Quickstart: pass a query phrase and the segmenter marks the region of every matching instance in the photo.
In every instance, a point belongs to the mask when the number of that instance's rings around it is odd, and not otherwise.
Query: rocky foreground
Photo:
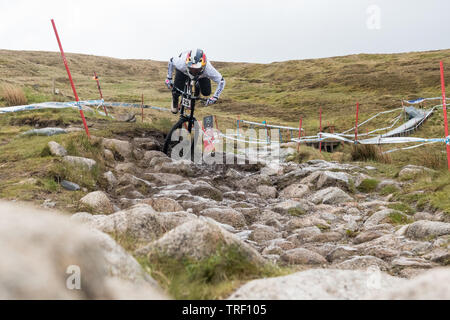
[[[151,259],[155,252],[177,260],[185,258],[205,259],[222,246],[235,246],[255,264],[273,263],[282,266],[300,266],[307,270],[282,277],[250,281],[232,294],[230,299],[419,299],[423,298],[450,299],[450,270],[447,266],[450,260],[450,216],[442,212],[418,212],[411,215],[392,209],[392,195],[382,196],[376,192],[365,193],[357,190],[359,186],[370,178],[376,168],[316,160],[303,164],[287,163],[199,166],[187,161],[175,162],[159,151],[161,143],[152,138],[136,138],[131,141],[103,139],[104,155],[110,171],[103,175],[108,187],[86,195],[79,204],[84,211],[69,217],[52,213],[28,213],[29,208],[18,210],[10,204],[1,204],[0,251],[8,259],[0,259],[0,298],[139,298],[148,299],[169,298],[135,260],[137,256]],[[66,290],[67,265],[79,265],[83,273],[81,291]],[[51,142],[51,152],[65,161],[93,168],[93,160],[68,156],[63,147]],[[130,238],[139,246],[132,252],[126,252],[113,238]],[[383,179],[377,186],[378,190],[387,187],[400,190],[404,182]],[[399,174],[404,177],[423,173],[427,168],[408,166]]]

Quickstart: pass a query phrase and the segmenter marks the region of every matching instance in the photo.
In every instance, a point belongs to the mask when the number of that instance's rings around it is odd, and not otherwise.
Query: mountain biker
[[[168,71],[167,78],[165,81],[166,86],[171,90],[174,86],[182,91],[185,83],[188,78],[192,80],[198,80],[201,92],[203,96],[211,96],[211,80],[217,83],[217,89],[212,97],[209,98],[205,104],[207,106],[216,103],[225,87],[225,81],[221,74],[217,71],[207,59],[203,50],[199,49],[193,49],[193,50],[182,52],[179,56],[171,58],[168,65]],[[173,114],[178,114],[178,105],[180,93],[173,91],[173,97],[171,110]],[[174,66],[176,70],[175,81],[172,81],[173,70]]]

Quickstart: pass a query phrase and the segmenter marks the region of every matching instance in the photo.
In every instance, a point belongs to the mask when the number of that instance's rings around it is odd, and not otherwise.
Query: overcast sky
[[[54,18],[60,34],[65,51],[122,58],[136,58],[165,60],[191,47],[203,47],[211,60],[222,61],[271,62],[276,61],[337,56],[358,53],[387,53],[444,49],[450,48],[450,1],[444,0],[261,0],[158,0],[150,1],[128,0],[62,0],[56,1],[0,0],[0,49],[57,51],[58,49],[49,19]]]

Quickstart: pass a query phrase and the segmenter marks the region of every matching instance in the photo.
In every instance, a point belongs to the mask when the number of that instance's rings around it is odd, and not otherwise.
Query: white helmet
[[[186,61],[186,65],[188,74],[192,77],[196,77],[203,73],[204,70],[207,64],[207,59],[205,54],[203,50],[201,49],[197,49],[197,48],[189,51],[187,55]]]

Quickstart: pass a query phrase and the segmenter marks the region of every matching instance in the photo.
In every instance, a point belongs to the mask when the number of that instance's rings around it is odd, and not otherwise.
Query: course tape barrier
[[[441,142],[450,143],[448,137],[444,139],[440,138],[427,139],[423,138],[405,137],[393,137],[391,136],[404,135],[416,129],[442,105],[438,105],[429,110],[420,110],[413,107],[399,108],[381,112],[376,114],[358,125],[358,128],[381,115],[395,112],[400,110],[403,112],[391,120],[392,124],[390,126],[373,130],[367,133],[360,133],[359,136],[373,136],[376,132],[388,130],[394,127],[401,119],[404,111],[412,118],[402,125],[382,135],[378,135],[371,138],[356,141],[348,138],[353,137],[353,134],[346,134],[356,129],[354,127],[341,133],[328,133],[320,132],[314,136],[308,136],[300,138],[293,138],[289,141],[299,143],[318,143],[332,139],[354,144],[363,144],[368,145],[416,143],[420,143],[419,145],[387,151],[384,153],[390,153],[395,151],[411,149],[425,145]],[[45,109],[56,109],[90,107],[96,107],[96,111],[101,115],[106,116],[106,114],[98,109],[104,106],[109,107],[139,108],[159,110],[160,111],[170,111],[170,108],[159,107],[132,103],[110,102],[106,102],[103,100],[86,100],[88,101],[58,102],[47,102],[21,106],[6,107],[0,108],[0,114],[6,113]],[[219,136],[229,140],[259,145],[280,144],[279,142],[275,141],[250,138],[239,133],[233,134],[225,134],[219,133]],[[241,123],[249,125],[262,127],[267,129],[294,130],[299,131],[299,128],[277,125],[272,125],[244,120],[237,120]],[[438,100],[443,98],[423,98],[415,100],[403,100],[409,104],[418,104],[425,101]],[[109,117],[113,118],[110,114]]]
[[[0,114],[3,113],[17,112],[34,110],[45,109],[54,109],[75,108],[79,109],[81,105],[82,106],[96,106],[104,102],[101,100],[88,100],[90,101],[68,102],[47,102],[28,105],[19,106],[7,107],[0,108]]]
[[[429,101],[442,100],[442,97],[436,97],[432,98],[421,98],[414,100],[403,100],[404,103],[411,104],[418,104],[422,103],[426,101]]]
[[[141,108],[141,104],[122,103],[110,102],[106,102],[103,100],[86,100],[88,101],[70,102],[47,102],[28,105],[19,106],[7,107],[0,108],[0,114],[3,113],[17,112],[34,110],[45,109],[54,109],[75,108],[79,109],[80,107],[85,106],[87,107],[94,106],[98,108],[103,106],[112,107],[126,107]],[[149,109],[153,109],[163,111],[171,111],[167,108],[157,107],[154,106],[144,105],[144,108]],[[100,110],[99,112],[101,115],[102,113]]]

